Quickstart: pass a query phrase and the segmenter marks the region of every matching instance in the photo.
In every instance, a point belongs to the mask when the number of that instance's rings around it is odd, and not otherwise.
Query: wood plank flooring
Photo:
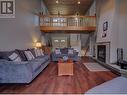
[[[88,71],[88,69],[81,63],[89,62],[93,62],[93,60],[89,58],[85,57],[83,58],[82,58],[81,62],[78,62],[74,64],[74,76],[58,76],[57,73],[58,73],[57,68],[57,64],[53,63],[50,63],[48,67],[43,71],[39,74],[39,76],[28,85],[15,85],[17,84],[9,85],[0,85],[0,93],[13,94],[83,94],[91,88],[92,88],[98,85],[114,78],[118,76],[116,75],[109,71],[110,72],[92,72]]]

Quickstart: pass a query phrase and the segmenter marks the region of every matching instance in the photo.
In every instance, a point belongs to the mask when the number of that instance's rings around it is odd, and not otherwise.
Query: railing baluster
[[[71,26],[82,27],[95,27],[96,25],[96,19],[95,18],[97,17],[92,16],[94,17],[90,16],[92,17],[86,16],[77,16],[79,17],[74,16],[70,17],[72,16],[60,16],[62,17],[54,16],[44,16],[40,17],[40,25],[43,26],[52,26],[50,27],[54,26],[58,27],[56,26],[62,27],[67,26],[67,27]]]

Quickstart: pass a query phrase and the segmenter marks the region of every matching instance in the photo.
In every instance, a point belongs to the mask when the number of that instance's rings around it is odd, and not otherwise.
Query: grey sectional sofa
[[[51,55],[52,59],[52,61],[58,61],[59,59],[64,57],[65,56],[66,56],[74,61],[79,61],[80,59],[79,55],[78,57],[78,52],[77,52],[72,48],[61,48],[60,50],[61,54],[56,54],[55,50]],[[68,54],[68,49],[72,49],[73,50],[73,54]]]
[[[4,59],[0,59],[0,83],[30,83],[44,68],[50,63],[50,59],[49,55],[43,55],[45,56],[41,56],[29,61],[16,62],[10,61]]]
[[[113,95],[118,94],[127,94],[127,78],[122,76],[115,78],[98,86],[95,87],[86,92],[85,95],[88,95],[93,94],[91,95],[97,94],[101,94],[99,95],[104,94],[115,94]]]

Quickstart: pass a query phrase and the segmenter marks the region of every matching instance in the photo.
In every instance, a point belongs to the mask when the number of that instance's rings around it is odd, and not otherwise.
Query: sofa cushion
[[[86,92],[86,94],[89,94],[87,95],[92,94],[117,94],[115,93],[120,94],[126,94],[127,92],[127,88],[126,90],[127,86],[127,78],[125,77],[120,76],[120,77],[115,78],[100,85],[93,88]]]
[[[76,61],[78,61],[79,57],[78,57],[78,52],[75,51],[73,48],[63,48],[59,50],[61,51],[61,54],[57,54],[54,51],[51,56],[52,56],[52,59],[53,61],[58,61],[60,58],[63,58],[65,56],[69,57],[70,58],[74,60],[75,59]],[[70,52],[68,53],[68,52]],[[69,51],[70,50],[70,51]]]
[[[20,57],[17,53],[13,52],[10,56],[9,54],[9,59],[12,61],[17,62],[21,62],[21,58]]]
[[[64,48],[60,49],[61,53],[64,54],[68,54],[68,48]]]
[[[38,61],[32,61],[28,64],[32,67],[32,69],[33,72],[34,74],[37,69],[38,68],[41,66],[42,62]]]
[[[26,56],[25,55],[24,50],[15,49],[17,50],[14,50],[18,52],[20,57],[22,61],[28,61]]]
[[[36,57],[42,56],[42,51],[39,49],[34,49]]]
[[[24,52],[26,53],[25,54],[27,58],[27,60],[30,60],[35,59],[35,58],[32,53],[28,50]]]
[[[75,56],[74,54],[68,54],[68,57],[71,58]]]
[[[41,56],[44,56],[44,52],[41,48],[40,50]]]
[[[37,58],[30,61],[31,62],[38,62],[43,63],[47,60],[43,58]]]
[[[62,58],[64,56],[61,54],[57,54],[53,56],[57,58]]]
[[[44,62],[48,60],[49,60],[50,57],[47,55],[44,56],[40,56],[33,60],[38,61]]]
[[[32,52],[30,53],[32,53],[34,57],[36,57],[35,50],[34,48],[30,49],[26,49]]]
[[[72,49],[68,49],[68,54],[74,55],[73,54],[74,50]]]
[[[55,49],[55,54],[60,55],[58,54],[62,54],[61,53],[60,49]]]
[[[47,56],[41,56],[39,57],[38,57],[30,61],[29,62],[32,67],[34,72],[36,72],[37,69],[41,67],[40,66],[44,64],[44,63],[48,61],[46,60],[49,60],[49,57]]]
[[[7,61],[11,60],[7,57],[11,54],[12,54],[12,51],[3,51],[1,52],[0,53],[0,58],[2,59],[9,60]]]

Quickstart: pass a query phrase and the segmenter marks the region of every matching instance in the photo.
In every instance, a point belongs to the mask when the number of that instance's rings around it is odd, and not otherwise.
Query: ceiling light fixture
[[[80,4],[81,4],[80,0],[77,0],[77,6],[78,8],[77,9],[76,16],[79,16],[80,12],[79,14]]]
[[[58,16],[60,16],[60,11],[58,11]]]
[[[56,4],[60,3],[58,2],[60,1],[56,0]]]
[[[76,12],[76,16],[79,16],[79,12]]]
[[[79,1],[76,3],[81,4],[81,2]]]

